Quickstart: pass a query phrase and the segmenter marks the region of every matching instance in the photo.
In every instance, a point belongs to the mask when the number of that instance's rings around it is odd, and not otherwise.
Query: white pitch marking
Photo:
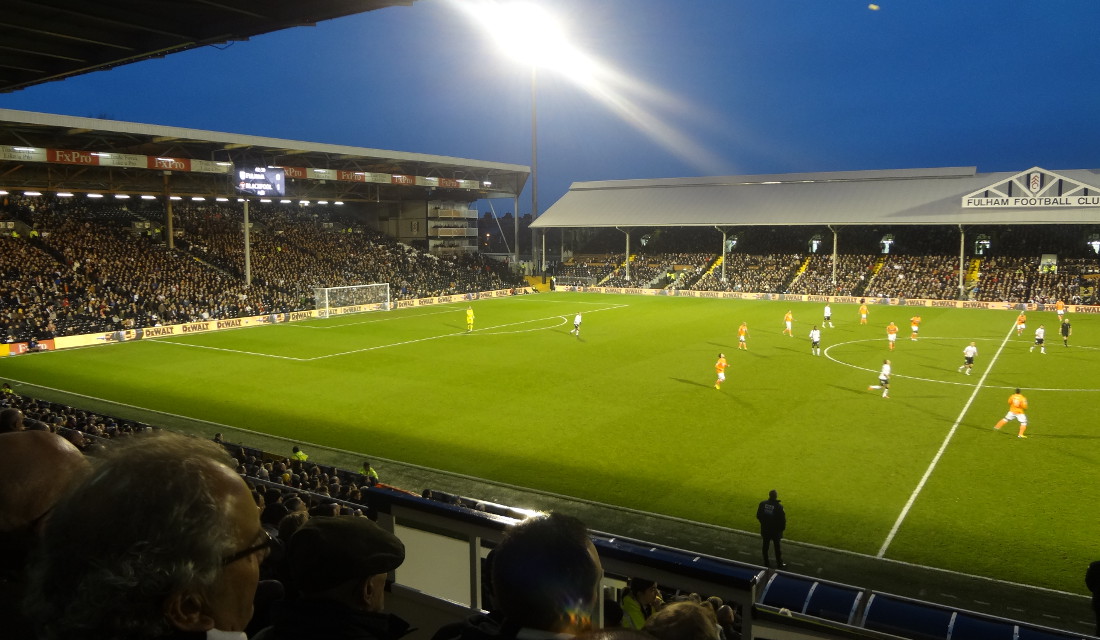
[[[320,330],[336,329],[345,327],[397,320],[403,320],[445,314],[453,314],[457,312],[451,308],[446,310],[436,310],[431,312],[394,316],[389,316],[377,319],[357,321],[340,324],[328,324],[321,326],[316,326],[303,323],[290,323],[284,326],[298,328]]]
[[[302,359],[304,361],[313,361],[333,357],[371,351],[384,348],[409,344],[442,338],[475,334],[498,335],[490,330],[553,319],[560,319],[567,321],[564,316],[552,316],[486,327],[470,333],[463,331],[400,342],[337,353]],[[621,304],[589,311],[586,313],[593,313],[606,310],[612,310],[629,306],[625,304]],[[551,329],[562,325],[560,323],[551,327],[543,327],[538,329]]]
[[[913,505],[929,479],[967,412],[980,391],[985,380],[989,375],[993,367],[1015,330],[1015,323],[1013,323],[994,356],[990,360],[985,370],[975,386],[970,398],[968,399],[922,477],[906,503],[876,556],[881,559],[885,554]]]
[[[879,370],[861,366],[840,360],[829,354],[830,350],[836,347],[863,342],[876,342],[880,339],[868,338],[837,343],[825,348],[824,352],[827,359],[841,365],[877,374]],[[892,374],[891,378],[900,378],[935,383],[962,386],[973,386],[970,382],[935,379],[899,374]],[[1100,388],[1049,388],[1029,387],[1032,391],[1069,392],[1098,392]],[[946,340],[971,341],[967,338],[923,338],[927,340]],[[996,386],[990,385],[985,388],[994,389],[1014,389],[1014,386]],[[996,339],[980,338],[973,341],[992,341]],[[1077,347],[1087,349],[1093,347]]]
[[[206,345],[175,341],[166,339],[155,339],[142,342],[153,344],[167,344],[194,348],[212,350],[232,353],[236,354],[249,355],[274,358],[295,361],[303,361],[303,359],[292,357],[266,353],[253,352],[235,349],[231,349]]]

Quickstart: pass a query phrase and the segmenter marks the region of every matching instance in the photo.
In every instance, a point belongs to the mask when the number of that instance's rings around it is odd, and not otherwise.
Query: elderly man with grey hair
[[[233,469],[234,461],[213,442],[160,431],[116,441],[96,462],[90,475],[57,504],[46,524],[39,549],[30,566],[30,587],[25,606],[36,626],[40,640],[146,640],[158,638],[245,638],[243,631],[252,616],[260,565],[272,543],[259,521],[259,512],[246,485]]]

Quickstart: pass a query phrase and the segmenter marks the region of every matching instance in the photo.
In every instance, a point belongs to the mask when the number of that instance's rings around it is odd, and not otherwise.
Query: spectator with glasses
[[[235,462],[214,442],[165,432],[154,432],[115,440],[94,464],[91,474],[60,501],[45,525],[41,546],[31,563],[29,591],[25,606],[42,639],[137,639],[202,637],[221,632],[219,638],[246,638],[243,632],[251,618],[261,565],[274,543],[260,522],[259,511],[245,482],[234,470]]]

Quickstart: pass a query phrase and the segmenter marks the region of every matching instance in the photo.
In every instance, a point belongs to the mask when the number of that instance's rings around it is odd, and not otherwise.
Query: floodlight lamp
[[[140,196],[142,200],[155,200],[156,196],[145,194],[144,194]]]
[[[86,197],[93,199],[99,199],[104,197],[103,194],[97,193],[89,193]]]
[[[36,197],[42,195],[41,192],[33,191],[24,191],[23,195],[26,196]]]
[[[488,5],[479,16],[482,24],[496,38],[499,45],[505,52],[532,66],[556,66],[563,53],[572,50],[565,32],[558,20],[542,7],[529,2],[511,2],[513,3]]]
[[[58,197],[73,197],[74,194],[70,192],[59,192],[55,194]]]
[[[178,201],[182,200],[182,197],[178,196],[170,196],[170,200],[174,201]]]
[[[129,199],[131,195],[125,194],[116,194],[113,196],[117,199]]]

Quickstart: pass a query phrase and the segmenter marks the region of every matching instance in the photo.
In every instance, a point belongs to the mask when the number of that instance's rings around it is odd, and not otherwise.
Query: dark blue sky
[[[633,124],[588,92],[547,71],[539,75],[539,207],[545,211],[574,181],[714,175],[974,165],[981,171],[1100,168],[1100,0],[878,0],[878,12],[855,0],[534,0],[558,15],[579,47],[649,91],[619,94],[627,111],[646,113],[648,125]],[[210,47],[0,95],[0,107],[530,165],[530,74],[506,56],[446,0],[419,0],[411,7],[397,7],[262,36],[221,48]],[[530,193],[523,194],[521,213],[530,210]]]

